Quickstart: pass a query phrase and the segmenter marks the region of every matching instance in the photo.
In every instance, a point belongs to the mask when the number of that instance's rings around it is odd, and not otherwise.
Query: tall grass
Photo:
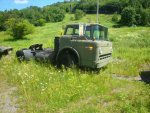
[[[18,93],[20,96],[19,100],[22,102],[20,104],[23,109],[19,112],[25,111],[26,112],[35,112],[39,113],[44,112],[76,112],[74,113],[82,112],[80,113],[89,112],[121,112],[121,111],[128,112],[149,112],[149,100],[150,94],[149,96],[150,87],[145,85],[142,83],[134,81],[119,80],[115,79],[110,76],[110,72],[107,70],[103,70],[99,73],[93,72],[74,69],[67,69],[69,70],[62,69],[60,70],[50,65],[44,64],[40,64],[33,61],[30,62],[18,63],[16,59],[12,58],[10,59],[6,57],[0,61],[1,68],[0,69],[0,75],[7,77],[8,82],[15,84],[19,88]]]
[[[149,59],[150,53],[150,34],[149,32],[150,28],[146,27],[145,28],[141,27],[133,28],[132,27],[130,28],[112,29],[110,29],[110,40],[112,40],[114,48],[114,62],[111,64],[113,68],[113,73],[117,73],[118,75],[133,76],[138,76],[140,71],[144,70],[150,70],[150,66],[149,68],[150,62],[150,57]],[[146,65],[148,66],[143,66]]]

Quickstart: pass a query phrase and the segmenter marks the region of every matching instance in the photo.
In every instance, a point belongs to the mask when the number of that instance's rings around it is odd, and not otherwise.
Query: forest
[[[76,11],[80,10],[86,14],[91,14],[96,13],[97,0],[79,0],[81,1],[73,0],[68,1],[60,2],[50,5],[46,6],[41,8],[36,6],[31,6],[24,9],[19,10],[15,9],[2,11],[0,13],[0,31],[4,31],[8,29],[10,25],[6,24],[12,22],[7,22],[13,19],[12,18],[19,20],[25,19],[35,26],[41,26],[48,22],[59,22],[63,20],[65,16],[66,13],[76,13]],[[130,26],[134,24],[136,25],[145,26],[149,26],[150,22],[150,1],[148,0],[107,0],[103,1],[101,0],[99,4],[99,13],[104,14],[117,14],[121,15],[121,19],[118,23],[122,25]],[[83,13],[78,13],[78,15],[81,15]]]

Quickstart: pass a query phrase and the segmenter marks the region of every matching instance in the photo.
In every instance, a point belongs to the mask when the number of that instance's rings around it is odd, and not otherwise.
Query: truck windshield
[[[107,30],[104,28],[98,25],[94,25],[90,26],[86,26],[85,28],[85,32],[84,35],[85,35],[87,39],[92,40],[92,39],[99,40],[107,40]]]

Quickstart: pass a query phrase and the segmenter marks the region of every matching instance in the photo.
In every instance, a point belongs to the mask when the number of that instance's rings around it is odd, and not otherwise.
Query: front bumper
[[[98,61],[94,61],[93,64],[93,68],[100,68],[106,65],[112,61],[112,57],[109,57]]]

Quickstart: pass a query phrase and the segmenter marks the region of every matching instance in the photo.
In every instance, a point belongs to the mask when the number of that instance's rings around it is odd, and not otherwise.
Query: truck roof
[[[100,25],[101,27],[108,28],[106,26],[96,23],[70,23],[72,24],[67,24],[67,26],[77,25],[81,25],[79,24],[84,25],[90,25],[88,26],[93,25]]]

